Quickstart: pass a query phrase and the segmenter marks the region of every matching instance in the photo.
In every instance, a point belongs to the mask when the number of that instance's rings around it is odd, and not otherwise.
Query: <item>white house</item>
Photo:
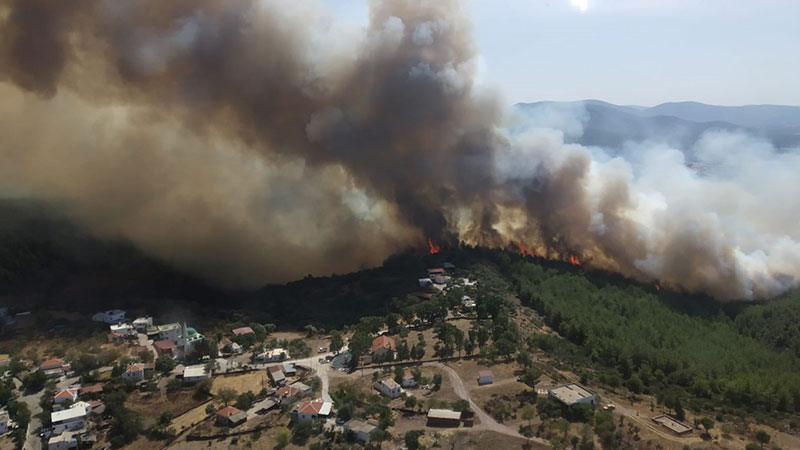
[[[288,359],[288,352],[281,348],[276,348],[264,352],[258,355],[256,359],[267,362],[275,362],[282,361]]]
[[[53,433],[61,433],[67,431],[73,431],[83,429],[86,425],[87,410],[82,406],[78,406],[51,413],[51,420],[53,431]]]
[[[146,331],[149,327],[153,326],[153,318],[149,316],[144,317],[140,317],[134,320],[132,323],[133,326],[137,331],[142,332]]]
[[[65,432],[55,436],[50,437],[48,441],[48,450],[64,450],[75,449],[79,446],[76,437],[77,433]]]
[[[332,406],[331,402],[326,402],[319,400],[312,401],[307,401],[298,406],[294,413],[298,421],[302,423],[308,422],[321,417],[327,417],[331,414]]]
[[[124,320],[126,315],[125,311],[117,309],[113,309],[94,314],[92,320],[100,322],[104,322],[110,324],[114,323],[118,323]]]
[[[295,363],[291,362],[284,362],[282,365],[284,374],[288,376],[295,376],[296,374],[296,368]]]
[[[370,442],[372,433],[379,429],[377,425],[373,423],[356,419],[351,419],[343,425],[344,430],[354,433],[356,440],[365,444]]]
[[[87,414],[91,414],[92,412],[93,407],[91,403],[82,401],[79,401],[70,406],[72,407],[70,408],[77,408],[81,407],[85,409]]]
[[[549,397],[553,398],[568,406],[570,406],[581,403],[590,404],[594,404],[596,400],[595,395],[577,384],[568,385],[548,390]]]
[[[192,366],[188,366],[184,369],[183,378],[185,383],[195,383],[203,380],[204,379],[210,378],[211,375],[205,366],[206,365],[196,365]]]
[[[279,388],[276,392],[276,395],[280,402],[282,403],[286,401],[292,401],[298,398],[303,397],[310,395],[312,391],[310,387],[300,382],[297,382],[290,385]]]
[[[410,388],[418,386],[413,374],[408,373],[410,374],[405,374],[403,378],[402,387],[406,388]]]
[[[176,341],[180,337],[182,332],[181,325],[178,323],[170,323],[158,327],[158,336],[159,340],[169,340]]]
[[[137,382],[144,380],[145,376],[145,364],[139,363],[128,365],[125,371],[122,375],[122,378],[126,380],[126,381]]]
[[[433,283],[431,279],[429,278],[422,278],[418,279],[419,286],[424,288],[432,284]]]
[[[398,384],[392,379],[387,378],[375,383],[373,386],[383,394],[393,399],[399,397],[403,392],[399,384]]]
[[[480,385],[491,384],[493,383],[493,374],[491,370],[482,370],[478,372],[478,384]]]
[[[125,337],[132,336],[136,336],[136,329],[132,325],[128,324],[111,324],[109,327],[111,333],[119,334]]]
[[[55,394],[52,399],[54,404],[60,405],[66,402],[75,402],[78,398],[78,389],[73,388],[69,388],[60,391]]]

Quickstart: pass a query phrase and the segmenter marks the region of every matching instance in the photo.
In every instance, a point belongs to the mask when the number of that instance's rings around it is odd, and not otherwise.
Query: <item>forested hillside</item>
[[[608,384],[625,384],[631,391],[666,392],[672,390],[693,398],[698,408],[720,400],[734,407],[764,411],[800,411],[800,360],[795,352],[781,350],[797,343],[797,298],[790,298],[768,305],[747,307],[733,319],[720,307],[716,314],[690,312],[671,306],[655,293],[634,284],[627,286],[593,282],[580,273],[567,273],[545,268],[533,262],[517,262],[510,267],[510,275],[523,302],[535,308],[553,329],[583,350],[593,363],[612,370],[601,374],[602,381]],[[781,328],[773,334],[770,328]]]

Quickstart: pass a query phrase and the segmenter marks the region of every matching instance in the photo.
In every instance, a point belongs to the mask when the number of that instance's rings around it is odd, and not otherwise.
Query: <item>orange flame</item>
[[[569,256],[569,261],[572,265],[579,266],[581,264],[579,260],[575,255],[571,254]]]
[[[526,246],[522,243],[520,242],[516,244],[519,250],[520,254],[524,255],[523,256],[527,255],[528,256],[535,257],[535,255],[533,251],[526,248]]]
[[[658,284],[655,284],[655,289],[658,291],[660,291],[661,288],[660,287]]]
[[[428,240],[429,250],[430,254],[435,254],[439,253],[441,247],[435,244],[434,244],[430,238],[428,238]]]

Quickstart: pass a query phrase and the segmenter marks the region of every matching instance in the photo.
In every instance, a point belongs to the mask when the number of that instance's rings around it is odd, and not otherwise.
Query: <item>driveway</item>
[[[44,390],[40,391],[29,395],[24,395],[19,398],[19,400],[26,403],[31,412],[31,419],[27,429],[26,438],[23,448],[26,450],[42,450],[41,439],[38,435],[38,431],[41,426],[41,421],[36,416],[43,411],[39,405]]]

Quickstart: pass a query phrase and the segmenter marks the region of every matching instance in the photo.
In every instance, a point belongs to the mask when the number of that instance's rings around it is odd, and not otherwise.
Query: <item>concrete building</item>
[[[307,401],[298,406],[294,413],[294,414],[298,421],[302,423],[309,422],[315,419],[327,417],[332,413],[332,405],[330,402],[326,402],[319,400],[315,400],[313,401]]]
[[[249,334],[254,334],[254,330],[251,327],[247,326],[246,327],[242,327],[238,328],[232,330],[232,332],[235,336],[239,336]]]
[[[171,324],[160,325],[158,328],[158,334],[159,340],[169,340],[176,341],[181,334],[181,325],[178,323],[169,323]]]
[[[160,340],[153,343],[153,345],[160,357],[161,356],[167,356],[172,357],[176,356],[177,348],[177,343],[173,340]]]
[[[404,375],[402,385],[403,388],[412,388],[417,386],[417,383],[414,377],[414,375],[409,373]]]
[[[461,417],[461,412],[443,409],[429,409],[427,416],[427,426],[434,427],[457,427],[460,425]]]
[[[53,404],[59,405],[63,404],[67,402],[74,402],[78,400],[79,390],[74,388],[68,388],[57,392],[52,399]]]
[[[122,324],[112,324],[109,326],[111,334],[116,334],[120,335],[124,337],[135,336],[136,334],[136,330],[133,325],[121,323]]]
[[[283,371],[283,365],[277,365],[268,368],[267,370],[269,378],[275,386],[284,386],[286,379],[286,377]]]
[[[490,370],[482,370],[478,372],[478,377],[477,381],[479,385],[493,384],[493,372]]]
[[[53,433],[62,433],[66,431],[75,431],[85,428],[87,412],[85,408],[81,406],[74,407],[51,413],[51,422],[53,430]]]
[[[592,393],[577,384],[568,385],[548,390],[549,397],[553,398],[568,406],[572,406],[581,403],[594,405],[596,401],[596,396]]]
[[[65,432],[58,435],[50,437],[48,441],[48,450],[65,450],[74,449],[78,448],[78,442],[76,437],[78,433],[69,432]]]
[[[275,348],[264,352],[257,355],[257,359],[261,361],[268,362],[278,362],[286,360],[289,356],[288,352],[284,349],[280,348]]]
[[[128,365],[125,371],[122,375],[122,378],[126,380],[126,381],[137,382],[141,381],[145,379],[145,370],[149,368],[148,365],[141,363],[137,363]]]
[[[679,421],[675,418],[669,415],[664,414],[651,418],[654,422],[666,428],[666,429],[679,436],[682,436],[691,433],[692,429],[690,426]]]
[[[183,378],[184,382],[187,383],[193,384],[208,378],[210,378],[211,375],[205,366],[206,365],[196,365],[192,366],[188,366],[184,369]]]
[[[345,423],[343,427],[346,432],[352,432],[355,436],[356,440],[365,444],[369,443],[371,438],[372,433],[379,429],[378,425],[374,423],[357,419],[352,419]]]
[[[9,428],[9,422],[10,422],[9,418],[7,414],[4,414],[0,415],[0,435],[2,435],[8,432]]]
[[[393,399],[399,397],[403,392],[401,386],[392,379],[387,378],[377,382],[372,386],[383,394]]]
[[[145,317],[140,317],[136,319],[132,322],[133,327],[139,332],[145,332],[148,328],[153,326],[153,319],[149,315]]]

